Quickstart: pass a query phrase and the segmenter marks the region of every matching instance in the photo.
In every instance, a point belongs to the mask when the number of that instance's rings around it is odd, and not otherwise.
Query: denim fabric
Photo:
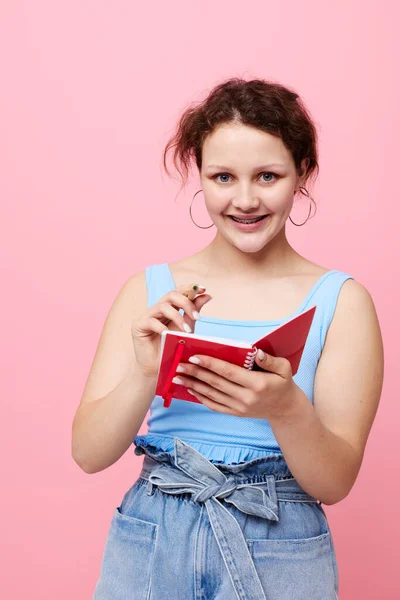
[[[93,600],[338,600],[338,573],[334,545],[325,512],[318,501],[303,491],[291,474],[282,454],[270,455],[235,465],[214,465],[195,449],[178,438],[174,438],[175,450],[173,455],[156,448],[136,446],[135,454],[145,454],[141,473],[113,513]]]

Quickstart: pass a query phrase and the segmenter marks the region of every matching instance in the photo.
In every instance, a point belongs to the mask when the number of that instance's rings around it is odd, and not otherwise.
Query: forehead
[[[293,160],[290,152],[279,137],[273,135],[255,128],[241,124],[223,124],[206,137],[203,144],[202,153],[202,161],[205,168],[212,168],[208,166],[212,164],[231,166],[247,164],[251,165],[253,162],[280,163],[287,166],[293,164]]]

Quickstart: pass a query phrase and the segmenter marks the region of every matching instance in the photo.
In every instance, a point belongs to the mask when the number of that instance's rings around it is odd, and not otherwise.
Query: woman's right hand
[[[193,284],[179,286],[178,290],[173,290],[164,295],[158,302],[153,305],[132,324],[131,331],[137,363],[139,367],[145,376],[153,377],[157,376],[160,354],[161,334],[164,330],[185,331],[185,323],[193,333],[196,319],[192,312],[200,312],[201,308],[212,298],[209,294],[204,294],[205,288]],[[184,314],[179,313],[179,309],[184,309]]]

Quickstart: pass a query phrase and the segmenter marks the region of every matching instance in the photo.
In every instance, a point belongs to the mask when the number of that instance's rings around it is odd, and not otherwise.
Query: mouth
[[[231,215],[227,215],[230,219],[236,222],[246,224],[252,224],[260,221],[268,217],[270,215],[262,215],[258,217],[245,219],[235,217]]]

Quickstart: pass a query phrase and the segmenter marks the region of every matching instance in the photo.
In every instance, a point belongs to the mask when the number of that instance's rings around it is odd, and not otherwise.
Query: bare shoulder
[[[338,299],[335,314],[332,320],[332,329],[338,329],[350,326],[354,328],[356,323],[360,324],[362,322],[375,328],[375,330],[378,324],[378,318],[374,302],[371,294],[366,287],[354,279],[348,279],[343,284]]]
[[[117,292],[109,310],[107,320],[115,322],[118,318],[126,320],[130,320],[136,313],[139,314],[145,311],[147,306],[147,297],[146,274],[145,269],[134,273],[125,281],[120,286]]]
[[[369,360],[373,361],[378,369],[383,369],[383,342],[379,320],[374,301],[371,294],[367,288],[359,282],[353,279],[348,279],[343,284],[339,294],[335,311],[326,337],[326,341],[323,353],[338,351],[341,346],[343,352],[350,348],[357,352],[360,358],[364,357],[360,364],[360,369],[367,369],[371,367]],[[346,344],[346,349],[342,347]]]
[[[362,347],[368,348],[375,353],[375,361],[379,363],[379,358],[383,356],[383,346],[380,325],[374,301],[371,294],[367,288],[359,282],[353,279],[348,279],[342,285],[333,317],[327,333],[323,354],[337,350],[344,351],[343,345],[357,347],[362,354]],[[362,363],[361,367],[367,366]]]
[[[140,270],[131,275],[121,288],[121,292],[129,298],[130,297],[132,301],[132,310],[144,311],[147,306],[147,293],[146,274],[146,270]]]

